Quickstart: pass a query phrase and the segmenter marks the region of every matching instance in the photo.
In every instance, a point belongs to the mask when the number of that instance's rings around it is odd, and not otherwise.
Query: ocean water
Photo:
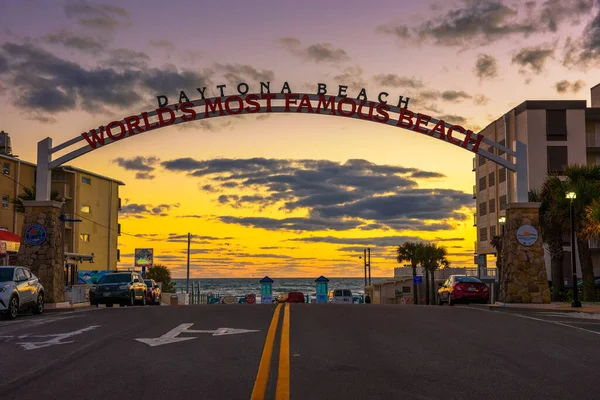
[[[259,279],[251,278],[208,278],[204,279],[190,279],[190,292],[193,285],[200,284],[200,293],[211,293],[221,296],[241,296],[252,293],[259,296],[260,292],[260,286]],[[316,288],[315,278],[272,278],[274,282],[272,287],[274,297],[281,293],[296,291],[315,296]],[[364,278],[329,278],[329,290],[340,289],[350,289],[353,294],[364,294]],[[177,292],[185,292],[186,288],[186,279],[173,279]],[[391,278],[372,278],[372,282],[386,280]]]

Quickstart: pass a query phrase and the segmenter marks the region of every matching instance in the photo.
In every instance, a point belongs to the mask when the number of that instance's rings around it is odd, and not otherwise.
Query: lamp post
[[[571,307],[577,308],[582,306],[578,298],[577,278],[576,269],[575,242],[575,232],[574,209],[574,200],[576,197],[576,192],[566,192],[566,198],[570,199],[570,213],[571,235],[571,258],[573,278],[573,300],[571,304]]]

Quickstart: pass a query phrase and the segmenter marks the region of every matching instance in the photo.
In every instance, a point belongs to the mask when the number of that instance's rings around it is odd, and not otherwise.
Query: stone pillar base
[[[60,218],[62,203],[53,201],[24,201],[25,215],[22,231],[20,248],[17,257],[18,265],[29,268],[39,279],[45,290],[45,301],[49,303],[60,303],[65,301],[64,260],[64,248],[62,230],[62,224]]]
[[[551,299],[544,257],[544,253],[539,224],[539,209],[540,203],[514,203],[507,206],[506,213],[506,224],[503,238],[501,275],[500,280],[500,300],[509,303],[550,303]],[[527,229],[528,225],[534,229]]]

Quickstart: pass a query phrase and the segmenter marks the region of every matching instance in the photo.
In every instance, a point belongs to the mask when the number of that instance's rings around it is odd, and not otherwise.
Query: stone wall
[[[61,209],[61,203],[50,201],[39,202],[24,201],[25,214],[21,238],[21,244],[18,254],[18,265],[28,267],[39,279],[45,290],[45,302],[50,303],[65,302],[64,259],[64,248],[62,234],[62,224],[59,218]],[[25,236],[27,228],[34,223],[44,227],[47,235],[45,242],[38,246],[34,246],[28,243]]]
[[[539,224],[539,203],[514,203],[507,206],[505,230],[503,238],[502,263],[500,279],[500,300],[509,303],[550,303],[550,293],[546,271],[542,241]],[[532,246],[523,246],[517,239],[517,230],[524,225],[530,225],[538,231],[538,239]]]

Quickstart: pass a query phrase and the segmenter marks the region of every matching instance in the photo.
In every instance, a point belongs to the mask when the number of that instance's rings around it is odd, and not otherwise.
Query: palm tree
[[[434,243],[429,243],[423,245],[418,251],[418,257],[426,272],[426,304],[430,305],[430,298],[435,298],[435,295],[430,296],[430,291],[435,291],[435,270],[441,267],[441,266],[448,267],[450,264],[446,257],[447,257],[447,251],[446,247],[438,245]],[[431,285],[429,284],[431,279]]]
[[[490,245],[496,250],[496,273],[497,277],[501,277],[502,263],[502,248],[503,240],[502,236],[497,235],[492,237],[490,241]]]
[[[585,208],[585,212],[584,216],[585,220],[585,226],[581,234],[589,238],[593,238],[597,239],[600,238],[600,199],[595,199],[590,205]]]
[[[577,236],[577,247],[583,278],[583,301],[595,301],[596,296],[595,289],[595,283],[591,253],[589,247],[587,231],[590,224],[586,219],[586,210],[596,199],[600,198],[600,165],[571,165],[565,168],[565,176],[551,175],[545,181],[549,188],[548,210],[553,225],[562,232],[570,232],[570,200],[565,198],[566,193],[571,191],[577,193],[574,202],[574,223]]]
[[[529,196],[529,202],[541,202],[539,211],[540,233],[550,256],[551,264],[551,270],[552,290],[551,297],[553,301],[560,301],[564,287],[563,266],[564,253],[563,246],[563,228],[567,228],[556,222],[551,212],[551,203],[553,199],[553,192],[560,196],[560,193],[566,193],[561,180],[549,180],[548,177],[542,186],[541,192],[534,190],[530,191]],[[561,200],[566,196],[562,195]]]
[[[36,197],[36,190],[35,185],[32,187],[24,187],[22,193],[17,196],[17,198],[13,199],[11,202],[14,206],[17,213],[25,213],[25,209],[22,201],[35,201]],[[59,196],[59,191],[51,191],[51,200],[57,200]]]
[[[424,245],[418,242],[412,242],[408,241],[403,244],[398,246],[397,251],[397,263],[409,262],[412,268],[413,280],[413,303],[418,305],[418,299],[415,280],[416,274],[416,269],[419,264],[418,253],[419,249]]]

